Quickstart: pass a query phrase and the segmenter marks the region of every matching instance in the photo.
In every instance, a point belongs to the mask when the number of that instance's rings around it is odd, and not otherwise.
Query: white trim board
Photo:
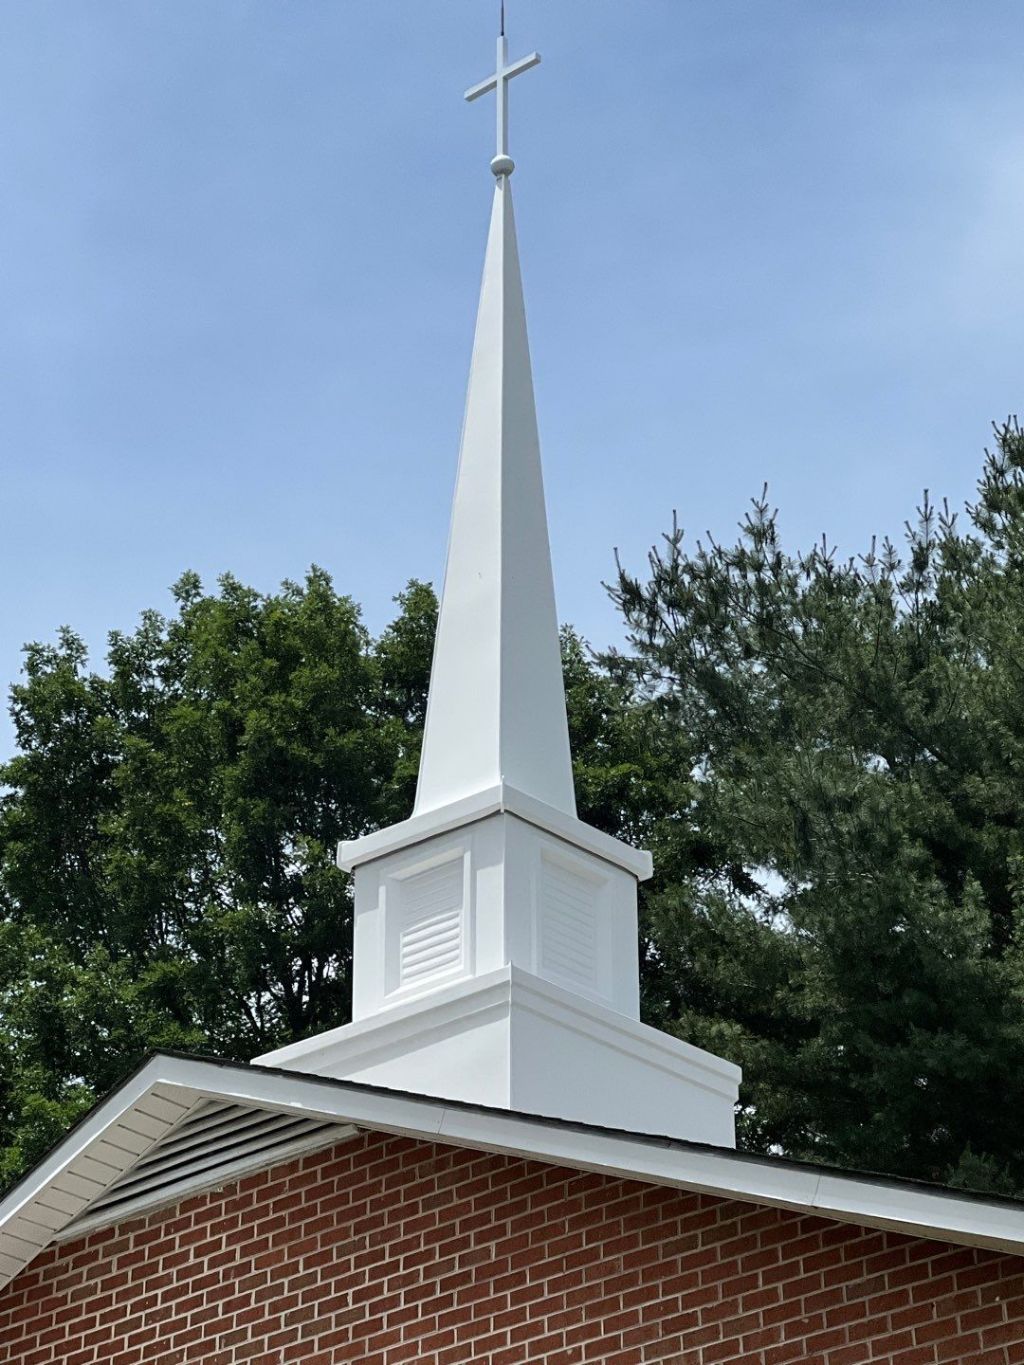
[[[568,843],[573,844],[629,872],[641,882],[653,876],[653,861],[650,852],[638,849],[502,782],[438,808],[416,814],[405,821],[338,844],[337,865],[348,873],[363,863],[501,812],[509,813]]]
[[[781,1208],[941,1241],[1024,1254],[1024,1202],[958,1193],[906,1181],[843,1172],[772,1158],[752,1157],[726,1149],[564,1122],[269,1068],[170,1054],[156,1054],[97,1106],[0,1202],[0,1285],[7,1283],[52,1242],[139,1213],[143,1202],[101,1218],[90,1217],[90,1208],[182,1121],[207,1101],[291,1115],[318,1124],[336,1124],[338,1142],[360,1128],[481,1151],[492,1151],[579,1170]],[[173,1192],[174,1201],[212,1183],[201,1171],[192,1185],[184,1177]],[[283,1154],[272,1149],[246,1171],[277,1163]],[[220,1171],[214,1183],[221,1184],[241,1172]],[[329,1137],[318,1130],[314,1145],[324,1146]]]

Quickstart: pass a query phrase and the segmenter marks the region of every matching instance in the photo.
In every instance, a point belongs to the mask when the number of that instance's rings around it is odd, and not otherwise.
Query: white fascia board
[[[985,1246],[1020,1254],[1024,1251],[1024,1206],[941,1192],[904,1182],[824,1171],[776,1159],[744,1156],[724,1149],[701,1148],[674,1141],[588,1128],[511,1113],[455,1105],[411,1095],[260,1068],[167,1058],[181,1068],[189,1086],[209,1096],[270,1107],[297,1108],[369,1129],[482,1150],[489,1150],[549,1163],[823,1216],[963,1244]],[[175,1071],[165,1072],[164,1084],[175,1084]]]
[[[818,1171],[770,1158],[753,1158],[725,1150],[703,1149],[666,1140],[543,1124],[518,1115],[503,1115],[450,1109],[438,1139],[617,1177],[789,1210],[941,1241],[990,1248],[1018,1254],[1024,1253],[1024,1208],[870,1177]]]
[[[343,841],[338,845],[337,865],[349,873],[357,866],[388,854],[501,812],[509,813],[630,873],[641,882],[653,875],[652,855],[647,851],[637,849],[503,782],[442,807],[415,815],[403,822],[350,841]]]
[[[161,1080],[166,1084],[181,1084],[204,1098],[279,1110],[430,1140],[439,1134],[446,1110],[445,1102],[371,1087],[351,1087],[346,1083],[300,1073],[282,1071],[253,1064],[227,1063],[176,1056],[158,1056],[153,1060],[168,1063]]]
[[[931,1190],[907,1183],[822,1171],[770,1158],[747,1157],[727,1150],[704,1149],[676,1142],[577,1126],[512,1113],[451,1105],[429,1099],[299,1075],[206,1064],[225,1073],[218,1094],[268,1106],[288,1092],[288,1103],[365,1128],[477,1149],[519,1155],[527,1159],[812,1214],[960,1244],[983,1246],[1019,1254],[1024,1253],[1024,1207]]]
[[[933,1190],[910,1183],[799,1166],[780,1159],[748,1157],[729,1151],[469,1106],[454,1105],[424,1097],[262,1067],[158,1054],[91,1114],[0,1202],[0,1280],[9,1280],[61,1234],[61,1228],[50,1228],[39,1244],[25,1240],[18,1231],[37,1198],[53,1214],[45,1193],[124,1120],[130,1121],[132,1108],[155,1098],[186,1113],[198,1100],[209,1099],[319,1117],[346,1126],[337,1138],[349,1137],[352,1128],[393,1133],[411,1138],[506,1155],[755,1204],[766,1205],[942,1241],[1024,1254],[1024,1205]],[[66,1220],[87,1214],[87,1202]],[[126,1170],[138,1159],[124,1152]]]

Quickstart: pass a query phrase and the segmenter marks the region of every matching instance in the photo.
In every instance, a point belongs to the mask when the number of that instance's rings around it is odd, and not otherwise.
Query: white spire
[[[504,783],[569,815],[576,813],[534,398],[510,181],[513,164],[507,150],[507,80],[538,63],[537,53],[509,66],[505,39],[500,38],[496,75],[467,92],[468,100],[495,88],[499,99],[498,152],[492,163],[496,183],[471,366],[444,586],[433,663],[415,811],[418,815]]]

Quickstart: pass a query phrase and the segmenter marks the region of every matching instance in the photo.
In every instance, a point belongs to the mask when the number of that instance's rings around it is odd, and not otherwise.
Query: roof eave
[[[505,1154],[610,1176],[780,1208],[936,1240],[1021,1254],[1024,1250],[1024,1203],[960,1193],[898,1180],[849,1173],[694,1144],[445,1101],[272,1068],[162,1053],[156,1054],[97,1106],[0,1201],[0,1280],[9,1280],[77,1220],[83,1234],[101,1223],[88,1221],[88,1187],[75,1173],[86,1169],[94,1179],[97,1160],[116,1161],[107,1188],[146,1153],[124,1150],[124,1135],[141,1127],[171,1129],[201,1101],[210,1100],[311,1117],[339,1125],[339,1141],[355,1128],[398,1134],[420,1140]],[[141,1209],[132,1207],[117,1218],[136,1216]],[[181,1187],[176,1199],[194,1191]]]

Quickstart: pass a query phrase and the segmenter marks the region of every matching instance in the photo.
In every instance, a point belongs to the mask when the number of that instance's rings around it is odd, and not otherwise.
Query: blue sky
[[[225,569],[266,590],[320,562],[379,629],[408,577],[440,577],[491,184],[493,102],[464,105],[461,92],[492,69],[496,3],[472,0],[8,0],[0,9],[0,681],[16,675],[21,643],[72,624],[99,653],[109,627],[129,628],[144,607],[169,605],[168,586],[187,567],[211,581]],[[846,552],[900,529],[925,487],[959,505],[971,494],[992,421],[1020,408],[1024,354],[1024,25],[1018,0],[508,0],[513,55],[540,48],[545,62],[512,86],[512,150],[560,612],[601,646],[619,634],[600,582],[612,574],[614,545],[635,566],[677,510],[688,532],[728,535],[766,479],[793,548],[826,533]]]

